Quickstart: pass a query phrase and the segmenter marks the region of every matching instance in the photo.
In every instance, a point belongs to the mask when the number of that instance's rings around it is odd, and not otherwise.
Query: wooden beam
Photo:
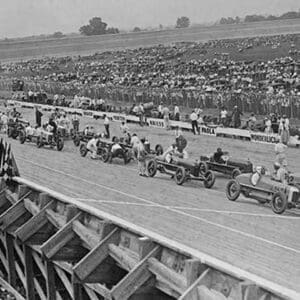
[[[27,211],[24,205],[23,200],[20,200],[12,206],[5,212],[0,216],[0,230],[4,231],[12,224],[17,220],[25,213],[27,212]]]
[[[199,260],[195,259],[189,259],[185,261],[185,270],[187,282],[187,286],[190,286],[198,277],[198,273],[200,269],[201,263]]]
[[[7,259],[5,255],[0,248],[0,259],[7,273],[9,272],[8,260]],[[0,271],[2,274],[1,270]]]
[[[6,290],[12,294],[16,300],[27,300],[21,295],[20,295],[18,291],[6,281],[2,278],[0,276],[0,285]]]
[[[46,209],[50,209],[51,208],[55,205],[55,201],[52,201],[46,205],[40,212],[36,214],[28,221],[19,228],[15,233],[15,234],[23,243],[27,241],[27,240],[44,226],[48,221],[47,217],[46,216]]]
[[[120,239],[120,228],[116,228],[105,238],[90,252],[80,261],[74,266],[73,271],[80,280],[84,282],[84,281],[92,272],[92,271],[96,269],[98,265],[102,263],[104,259],[108,256],[109,252],[109,244],[115,243],[115,244],[119,243]]]
[[[75,279],[76,275],[73,274],[72,279],[73,295],[73,299],[76,300],[82,300],[83,298],[83,293],[82,295],[83,288],[81,284],[78,280]]]
[[[166,284],[172,289],[173,289],[180,294],[184,291],[185,291],[187,287],[186,278],[175,271],[169,268],[160,262],[155,258],[151,257],[148,261],[149,266],[149,270],[158,277],[160,277],[160,280]]]
[[[44,208],[49,202],[53,201],[49,195],[50,194],[44,193],[40,193],[39,196],[38,201],[38,205],[40,209]]]
[[[99,300],[99,298],[95,292],[90,288],[85,285],[83,285],[83,287],[90,300]]]
[[[19,186],[18,184],[17,196],[18,194],[18,199],[19,199],[25,196],[26,194],[26,198],[29,194],[29,191],[31,194],[31,192],[28,186],[26,185],[20,184]]]
[[[28,198],[25,198],[24,201],[24,205],[28,212],[29,211],[33,216],[39,213],[40,212],[40,208],[32,201]]]
[[[156,246],[152,251],[145,256],[143,260],[138,263],[116,286],[112,289],[111,293],[114,300],[126,300],[132,295],[144,284],[154,275],[148,270],[148,259],[152,257],[156,257],[160,254],[161,250],[160,246]]]
[[[198,300],[198,293],[197,288],[198,286],[203,284],[207,277],[209,272],[210,272],[210,268],[207,268],[200,276],[197,280],[195,280],[193,284],[188,287],[187,289],[181,296],[178,300]]]
[[[47,211],[46,209],[46,214],[48,219],[53,225],[54,226],[58,229],[59,229],[66,225],[67,221],[66,222],[66,217],[58,213],[57,213],[52,210],[48,209]]]
[[[47,297],[47,300],[56,300],[56,294],[55,279],[55,275],[53,263],[47,259],[45,260],[46,278]]]
[[[140,237],[142,238],[138,238],[139,244],[139,259],[141,260],[149,253],[154,249],[155,245],[152,240],[147,237]]]
[[[90,229],[83,225],[80,221],[77,220],[73,222],[73,229],[76,234],[84,241],[89,248],[90,250],[94,248],[100,242],[101,238],[101,236],[96,233],[96,231]]]
[[[14,241],[13,237],[7,233],[5,233],[6,247],[6,251],[7,267],[8,277],[8,281],[11,286],[16,287],[16,279],[15,260]]]
[[[44,278],[45,279],[47,278],[46,269],[44,264],[42,260],[38,254],[34,251],[32,251],[32,255],[35,262]]]
[[[68,278],[64,272],[64,271],[59,268],[60,267],[54,266],[54,268],[58,276],[65,287],[71,298],[75,300],[77,299],[74,299],[73,290],[72,284],[70,282]]]
[[[72,219],[79,213],[79,210],[75,205],[69,204],[66,207],[66,221],[68,222]]]
[[[26,288],[26,281],[25,277],[21,268],[17,262],[15,262],[15,264],[16,272],[24,288],[25,290]]]
[[[26,245],[24,245],[24,249],[25,265],[25,269],[26,289],[26,298],[32,300],[36,299],[35,298],[34,278],[33,266],[32,253],[31,254],[32,251],[30,247]]]
[[[104,286],[98,283],[99,284],[89,284],[91,283],[85,285],[89,288],[90,288],[96,292],[100,295],[106,300],[112,300],[111,292]]]
[[[14,204],[18,202],[19,198],[18,200],[18,194],[16,193],[11,192],[9,189],[6,189],[5,192],[6,199],[14,205]]]
[[[75,237],[75,232],[74,234],[72,222],[78,218],[79,218],[81,214],[79,213],[72,219],[54,235],[41,246],[41,250],[45,256],[49,259],[50,259],[63,247]]]

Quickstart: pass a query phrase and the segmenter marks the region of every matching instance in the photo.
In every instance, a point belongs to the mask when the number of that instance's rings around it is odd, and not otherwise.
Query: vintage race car
[[[154,177],[158,171],[161,173],[171,175],[171,177],[175,179],[176,184],[181,185],[185,182],[192,180],[203,181],[206,188],[210,188],[214,185],[215,181],[215,176],[212,171],[208,171],[204,174],[201,173],[200,166],[200,162],[183,159],[175,159],[177,160],[170,163],[166,162],[165,159],[160,156],[158,156],[149,160],[148,159],[146,166],[149,177]]]
[[[40,148],[44,146],[50,146],[50,148],[55,148],[59,151],[63,150],[64,145],[64,141],[62,137],[58,134],[54,135],[53,133],[42,130],[38,130],[31,128],[32,129],[24,128],[26,129],[22,129],[19,133],[19,140],[22,145],[26,142],[31,142],[36,144],[38,148]]]
[[[227,156],[223,156],[223,159],[224,163],[221,163],[214,161],[213,156],[212,157],[206,156],[200,156],[201,166],[201,171],[204,175],[208,170],[210,170],[224,174],[229,175],[233,178],[234,178],[243,173],[252,173],[253,171],[253,164],[248,160],[237,159],[233,159]]]
[[[98,146],[97,150],[97,154],[102,161],[106,163],[107,162],[112,162],[113,159],[118,158],[123,160],[125,165],[131,161],[132,157],[130,149],[129,149],[121,144],[120,143],[121,148],[120,150],[114,153],[111,150],[111,149],[114,143],[112,142],[100,140]],[[87,149],[87,143],[83,142],[82,142],[80,146],[80,156],[85,157],[89,151],[89,149]]]
[[[15,119],[17,120],[10,119],[8,122],[7,136],[12,138],[15,139],[19,136],[20,131],[23,130],[28,123],[28,121],[21,119]]]
[[[84,133],[84,131],[80,131],[82,132],[78,132],[74,134],[73,133],[72,140],[73,138],[73,142],[76,147],[80,146],[80,143],[83,142],[87,143],[92,137],[93,139],[94,133],[92,132]]]
[[[270,203],[272,209],[274,213],[281,214],[287,209],[296,208],[300,208],[300,176],[288,175],[287,179],[288,185],[275,180],[269,175],[263,175],[256,173],[250,174],[242,174],[229,181],[226,186],[226,195],[229,200],[233,201],[237,200],[241,193],[248,198],[254,199],[263,204]]]

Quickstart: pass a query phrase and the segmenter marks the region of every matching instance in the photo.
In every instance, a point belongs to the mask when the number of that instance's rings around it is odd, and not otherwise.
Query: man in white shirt
[[[190,117],[192,126],[192,130],[194,134],[194,135],[199,134],[199,128],[197,120],[198,120],[198,116],[195,110],[191,113]]]
[[[179,106],[178,108],[177,104],[175,104],[174,109],[174,117],[175,121],[180,121],[180,115]]]
[[[275,162],[279,163],[281,165],[285,164],[287,166],[286,155],[287,146],[280,141],[277,143],[276,143],[274,148],[276,157]]]
[[[131,138],[130,143],[132,147],[133,156],[136,158],[137,158],[138,152],[138,148],[140,141],[136,134],[134,133]]]
[[[224,106],[221,110],[220,115],[220,121],[221,123],[225,128],[227,116],[228,113],[225,107]]]
[[[92,139],[88,141],[87,145],[87,149],[92,153],[91,156],[92,159],[97,159],[97,153],[99,141],[99,135],[95,135]]]

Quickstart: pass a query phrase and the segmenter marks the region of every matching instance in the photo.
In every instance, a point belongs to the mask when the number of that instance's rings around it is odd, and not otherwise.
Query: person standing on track
[[[141,140],[137,145],[137,157],[138,163],[139,175],[143,177],[148,177],[146,173],[146,156],[147,154],[143,143],[145,142],[145,139],[141,139]]]
[[[43,115],[39,109],[38,106],[35,106],[35,111],[36,125],[39,127],[41,127],[42,117]]]
[[[195,110],[194,109],[190,116],[192,126],[192,130],[194,134],[194,135],[199,134],[198,118],[198,116]]]
[[[106,133],[106,138],[110,139],[108,138],[110,138],[110,133],[109,126],[110,122],[109,119],[105,113],[104,115],[104,125]]]

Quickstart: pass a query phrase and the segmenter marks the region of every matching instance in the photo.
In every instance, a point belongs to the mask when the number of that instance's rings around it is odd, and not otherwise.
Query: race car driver
[[[228,155],[228,152],[223,151],[221,148],[217,148],[217,150],[213,155],[213,160],[218,163],[223,164],[227,162],[222,158],[222,156],[227,155]]]
[[[275,162],[274,165],[274,173],[272,177],[272,179],[280,182],[284,184],[287,184],[287,175],[288,173],[286,169],[286,163],[283,163],[282,166],[279,162]]]
[[[112,159],[118,156],[120,156],[124,157],[125,160],[125,154],[123,149],[119,143],[119,139],[117,138],[115,138],[113,142],[114,142],[111,148],[110,163],[112,160]]]

